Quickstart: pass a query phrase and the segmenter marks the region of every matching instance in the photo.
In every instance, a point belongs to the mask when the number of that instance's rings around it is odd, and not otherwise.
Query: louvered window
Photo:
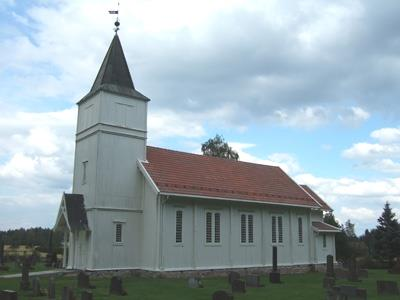
[[[206,244],[217,244],[221,243],[221,214],[218,212],[213,212],[207,211],[206,214],[206,229],[205,227],[206,235]]]
[[[118,243],[122,243],[122,223],[116,223],[115,226],[115,242]]]
[[[323,248],[326,248],[327,246],[326,238],[326,234],[323,234]]]
[[[246,216],[245,214],[241,214],[241,243],[246,243]]]
[[[303,225],[302,218],[300,217],[298,217],[298,241],[299,243],[303,243]]]
[[[283,242],[283,217],[281,216],[272,216],[271,220],[272,222],[272,227],[271,225],[272,233],[272,243],[278,243],[282,244]]]
[[[182,228],[183,214],[182,210],[177,210],[176,213],[176,229],[175,242],[178,243],[182,243]]]
[[[240,223],[241,227],[240,230],[241,236],[240,240],[242,244],[247,243],[251,244],[254,243],[254,229],[253,214],[248,214],[242,213],[240,217]]]

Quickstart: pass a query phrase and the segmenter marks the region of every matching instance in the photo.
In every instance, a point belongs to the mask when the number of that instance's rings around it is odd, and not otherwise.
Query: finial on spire
[[[119,30],[120,23],[119,20],[119,8],[120,4],[118,0],[118,9],[116,10],[109,10],[109,14],[115,14],[117,15],[116,20],[114,24],[115,26],[114,30],[116,34]]]

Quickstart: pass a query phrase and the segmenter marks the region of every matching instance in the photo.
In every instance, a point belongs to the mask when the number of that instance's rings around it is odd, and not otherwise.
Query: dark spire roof
[[[148,101],[148,98],[137,91],[135,89],[130,73],[124,54],[121,43],[117,34],[115,34],[97,75],[93,85],[90,91],[81,101],[86,99],[101,90]]]

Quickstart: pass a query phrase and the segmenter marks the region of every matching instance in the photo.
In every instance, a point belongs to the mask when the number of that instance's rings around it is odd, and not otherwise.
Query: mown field
[[[179,299],[210,300],[213,292],[217,290],[229,290],[229,285],[226,278],[207,278],[203,279],[204,288],[200,289],[191,289],[187,287],[187,280],[183,279],[154,279],[134,277],[126,277],[123,279],[124,287],[128,294],[127,296],[110,296],[108,292],[110,278],[92,278],[91,283],[97,287],[93,291],[94,299],[126,299],[149,300],[175,300]],[[305,299],[325,299],[325,293],[322,287],[323,273],[308,273],[307,274],[289,275],[282,275],[282,279],[283,283],[275,285],[269,283],[266,276],[262,277],[262,282],[266,286],[261,288],[248,288],[246,294],[235,294],[234,299],[242,300],[289,299],[296,299],[300,300]],[[347,282],[346,280],[339,280],[337,284],[355,285],[368,289],[368,300],[376,299],[399,300],[399,296],[391,297],[378,297],[376,291],[376,280],[396,280],[400,286],[400,276],[388,274],[385,270],[370,270],[369,277],[356,284]],[[61,291],[64,285],[75,289],[75,295],[80,296],[80,291],[77,287],[76,277],[69,275],[56,278],[57,299],[61,299]],[[19,279],[0,279],[0,290],[7,289],[19,290]],[[29,292],[19,292],[19,299],[32,299]],[[42,276],[41,280],[42,288],[46,288],[47,284],[47,278]],[[47,296],[35,298],[33,299],[47,299]]]

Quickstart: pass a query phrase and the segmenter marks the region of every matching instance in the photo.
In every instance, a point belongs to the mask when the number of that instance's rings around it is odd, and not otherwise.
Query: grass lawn
[[[18,265],[13,262],[12,263],[10,262],[11,263],[6,263],[6,266],[10,267],[8,271],[4,271],[0,270],[0,275],[5,275],[12,274],[21,273],[21,269]],[[37,262],[33,270],[30,272],[35,272],[49,270],[54,269],[45,266],[45,263],[41,262]]]
[[[193,289],[187,288],[187,279],[152,279],[133,277],[127,277],[123,279],[124,287],[129,296],[121,297],[108,295],[109,278],[95,278],[91,279],[91,283],[97,287],[93,292],[95,300],[106,299],[170,300],[188,299],[201,300],[210,300],[213,292],[220,289],[229,290],[229,286],[226,278],[207,278],[203,279],[204,289]],[[235,294],[234,298],[238,300],[293,299],[299,300],[306,299],[325,299],[325,294],[322,287],[323,273],[308,273],[299,275],[282,275],[283,284],[273,285],[268,282],[267,277],[263,277],[262,281],[266,286],[262,288],[248,288],[246,294]],[[400,286],[400,275],[392,275],[383,270],[370,270],[368,279],[364,279],[355,285],[368,289],[368,300],[377,299],[394,299],[399,300],[399,296],[393,297],[378,297],[376,293],[376,279],[396,280]],[[57,299],[61,299],[61,291],[63,286],[68,286],[75,289],[75,295],[79,295],[80,291],[76,287],[76,277],[68,276],[56,278]],[[19,290],[19,279],[0,279],[0,290],[7,289]],[[28,292],[19,292],[19,299],[31,299]],[[43,289],[47,284],[47,278],[43,277],[41,281]],[[338,284],[354,285],[353,284],[341,279]],[[42,297],[37,299],[46,299],[46,297]]]

